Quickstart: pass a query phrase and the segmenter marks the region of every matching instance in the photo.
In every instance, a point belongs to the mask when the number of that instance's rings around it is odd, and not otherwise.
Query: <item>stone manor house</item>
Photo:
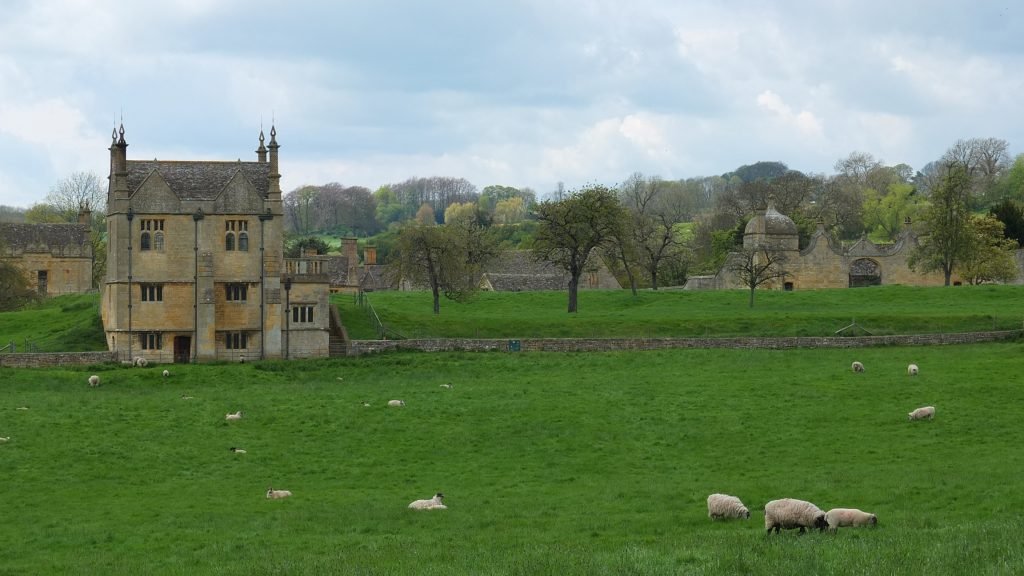
[[[328,356],[332,339],[340,337],[340,321],[329,301],[328,276],[320,259],[283,259],[283,218],[276,128],[271,127],[269,144],[260,131],[256,161],[204,161],[128,160],[123,125],[112,134],[107,211],[108,240],[107,271],[101,302],[101,315],[109,349],[124,359],[143,357],[152,362],[179,362]]]

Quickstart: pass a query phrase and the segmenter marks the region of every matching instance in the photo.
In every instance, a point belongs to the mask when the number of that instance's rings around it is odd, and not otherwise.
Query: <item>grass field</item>
[[[0,313],[0,349],[13,342],[18,352],[35,351],[83,351],[106,350],[107,348],[99,313],[99,294],[79,294],[52,298],[16,312]]]
[[[463,304],[442,300],[440,316],[432,315],[430,292],[373,292],[368,298],[386,326],[408,338],[437,337],[653,337],[754,336],[829,336],[854,321],[876,335],[970,331],[1021,328],[1024,323],[1024,286],[927,287],[888,286],[868,288],[786,292],[758,290],[754,309],[749,308],[747,292],[740,290],[714,291],[643,291],[635,299],[629,291],[580,291],[578,314],[568,314],[566,292],[479,293],[473,301]],[[355,309],[351,295],[334,299],[340,306],[344,323],[364,313]],[[374,339],[373,330],[350,329],[350,336],[359,339]]]
[[[693,350],[590,354],[392,354],[354,359],[236,365],[171,366],[172,377],[161,379],[160,368],[0,369],[0,427],[4,504],[0,508],[0,574],[424,574],[595,575],[608,574],[1012,574],[1024,572],[1022,447],[1020,362],[1024,343],[975,346],[771,351]],[[878,514],[879,527],[828,534],[763,534],[763,504],[780,496],[808,499],[823,507],[857,507]],[[710,522],[704,500],[715,491],[736,494],[753,510],[750,521]],[[445,491],[448,511],[414,513],[406,504]],[[938,407],[935,421],[908,423],[906,412],[928,403]],[[263,495],[269,485],[294,492],[292,499],[268,502]],[[103,377],[100,389],[86,387],[89,373]],[[866,374],[849,372],[854,358],[866,364]],[[909,361],[922,367],[916,379],[904,373]],[[406,408],[384,408],[392,397],[406,400]],[[224,422],[224,414],[242,409],[240,422]],[[244,456],[228,452],[231,445],[249,450]]]

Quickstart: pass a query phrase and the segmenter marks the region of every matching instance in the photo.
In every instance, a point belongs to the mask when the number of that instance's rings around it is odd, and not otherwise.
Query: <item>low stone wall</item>
[[[0,366],[21,368],[30,367],[47,367],[98,364],[115,361],[115,356],[113,352],[103,351],[101,352],[71,352],[49,353],[20,353],[0,354]]]
[[[609,338],[577,339],[428,339],[353,341],[348,342],[347,355],[354,356],[396,350],[414,350],[427,352],[454,351],[592,352],[693,348],[768,349],[811,348],[851,348],[881,346],[941,345],[981,343],[1012,339],[1024,334],[1022,330],[962,333],[850,337],[784,337],[762,338],[643,338],[631,339]]]

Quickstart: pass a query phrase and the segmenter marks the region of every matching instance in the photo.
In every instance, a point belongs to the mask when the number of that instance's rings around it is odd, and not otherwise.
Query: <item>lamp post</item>
[[[292,286],[292,279],[289,275],[284,278],[284,287],[286,295],[285,304],[285,317],[286,321],[285,332],[285,359],[289,359],[290,355],[290,317],[291,313],[290,306],[290,290]]]

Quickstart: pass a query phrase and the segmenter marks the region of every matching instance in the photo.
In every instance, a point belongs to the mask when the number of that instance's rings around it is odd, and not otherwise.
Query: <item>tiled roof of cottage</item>
[[[70,246],[79,247],[89,242],[89,225],[73,223],[34,224],[20,223],[0,223],[0,241],[7,251],[20,252],[49,252]]]
[[[215,199],[237,173],[241,172],[253,185],[260,194],[265,197],[269,186],[270,164],[257,162],[191,161],[145,161],[131,160],[127,162],[129,191],[135,192],[155,170],[166,181],[172,190],[181,200],[198,200],[202,201]]]
[[[565,290],[568,286],[567,274],[541,274],[537,275],[527,274],[515,274],[487,272],[483,275],[494,291],[530,291],[553,290]]]

